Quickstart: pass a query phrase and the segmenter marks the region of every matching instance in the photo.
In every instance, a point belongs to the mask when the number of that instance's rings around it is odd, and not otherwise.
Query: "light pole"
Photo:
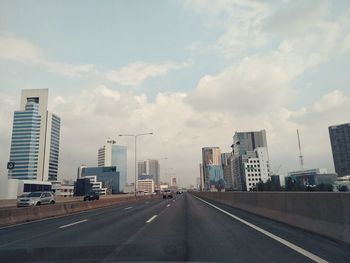
[[[120,138],[122,136],[134,137],[135,149],[135,173],[134,190],[134,194],[136,198],[136,191],[137,175],[137,137],[145,135],[153,135],[153,132],[149,133],[135,134],[119,134]]]

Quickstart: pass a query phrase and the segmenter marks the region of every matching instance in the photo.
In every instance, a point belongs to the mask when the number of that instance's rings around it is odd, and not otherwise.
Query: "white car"
[[[27,195],[22,196],[18,197],[17,202],[17,207],[21,207],[36,206],[46,204],[55,204],[55,197],[52,192],[32,192]]]

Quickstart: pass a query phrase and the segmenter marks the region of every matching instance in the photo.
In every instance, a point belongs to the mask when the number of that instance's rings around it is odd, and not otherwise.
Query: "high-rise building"
[[[267,147],[266,133],[265,129],[260,131],[244,132],[236,132],[233,137],[233,143],[232,147],[234,155],[237,156],[244,154],[249,151],[253,151],[258,147]]]
[[[203,147],[202,150],[202,164],[205,165],[221,165],[221,152],[219,147]]]
[[[232,158],[232,154],[230,153],[222,153],[221,156],[221,160],[224,177],[225,183],[225,189],[233,189],[233,175],[231,166]]]
[[[335,170],[338,176],[343,176],[350,175],[350,123],[339,125],[329,127],[329,132],[334,162]]]
[[[200,191],[204,191],[204,179],[203,168],[203,164],[201,163],[199,164],[200,172],[200,182],[199,187]]]
[[[269,159],[267,145],[266,134],[265,130],[254,132],[236,132],[233,138],[233,142],[232,146],[233,151],[233,155],[230,161],[232,170],[233,180],[232,184],[234,190],[249,191],[255,189],[257,183],[261,181],[266,182],[269,178]]]
[[[154,181],[156,185],[159,185],[160,183],[160,168],[159,161],[154,159],[147,160],[148,162],[148,174],[153,176]]]
[[[119,172],[119,188],[120,192],[124,192],[124,187],[127,183],[127,147],[125,146],[117,145],[115,140],[112,140],[108,139],[103,147],[101,147],[98,151],[98,167],[116,166],[116,171]]]
[[[267,147],[257,147],[254,151],[250,151],[246,153],[247,158],[245,162],[242,163],[244,167],[243,171],[244,173],[243,182],[243,190],[251,191],[251,190],[255,189],[257,183],[261,182],[266,182],[269,178],[269,165]]]
[[[137,166],[138,164],[138,179],[141,179],[141,176],[148,175],[147,172],[147,161],[138,161]]]
[[[176,177],[172,177],[171,180],[171,186],[177,186],[177,178]]]
[[[219,147],[203,147],[202,150],[202,169],[203,185],[204,191],[216,191],[224,189],[225,185],[222,166],[221,161],[221,152]]]
[[[149,159],[147,160],[138,162],[138,178],[141,179],[143,175],[144,176],[148,176],[154,180],[155,185],[157,185],[157,187],[160,183],[160,169],[159,160],[155,159]]]
[[[21,179],[27,179],[43,181],[56,181],[58,173],[59,147],[60,135],[60,127],[61,121],[59,117],[47,110],[48,102],[48,89],[30,89],[26,90],[22,90],[20,106],[20,110],[14,112],[12,135],[9,164],[14,168],[9,170],[8,178]]]

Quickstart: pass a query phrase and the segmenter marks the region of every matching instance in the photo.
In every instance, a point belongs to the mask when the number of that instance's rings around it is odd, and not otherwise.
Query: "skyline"
[[[120,133],[152,131],[156,135],[139,141],[139,160],[167,156],[167,168],[173,167],[180,185],[195,184],[201,158],[200,149],[206,146],[218,146],[224,152],[229,152],[234,132],[266,129],[272,168],[281,166],[281,175],[299,168],[296,129],[300,131],[306,168],[324,168],[334,171],[328,126],[350,122],[347,114],[350,110],[349,77],[347,70],[350,65],[350,4],[345,1],[281,1],[246,2],[234,1],[169,1],[142,3],[132,1],[125,3],[107,1],[103,4],[89,2],[82,7],[82,2],[41,3],[20,3],[14,1],[0,2],[0,72],[3,77],[0,81],[0,149],[0,174],[7,175],[6,164],[9,157],[13,112],[18,109],[21,89],[46,88],[50,91],[48,108],[62,118],[60,164],[59,179],[74,178],[79,164],[96,165],[96,149],[109,137],[128,147],[128,182],[132,181],[133,167],[133,141],[116,137]],[[298,16],[297,22],[291,18]],[[89,18],[95,14],[94,21]]]

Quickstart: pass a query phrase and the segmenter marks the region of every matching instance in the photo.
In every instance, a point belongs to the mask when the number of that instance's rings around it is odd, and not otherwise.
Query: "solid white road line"
[[[194,196],[194,197],[203,202],[222,212],[227,215],[254,229],[259,232],[279,242],[293,250],[316,262],[321,263],[327,263],[329,262],[307,251],[300,247],[269,232],[257,226],[226,211],[202,199],[198,197]]]
[[[128,207],[123,210],[128,210],[134,208],[132,207]]]
[[[168,203],[166,207],[170,207],[170,203],[169,205]]]
[[[61,229],[64,228],[78,224],[88,221],[88,219],[84,219],[84,220],[79,221],[69,224],[58,227]]]
[[[156,215],[152,216],[148,221],[147,219],[146,223],[149,223],[153,221],[157,216],[158,215]]]

